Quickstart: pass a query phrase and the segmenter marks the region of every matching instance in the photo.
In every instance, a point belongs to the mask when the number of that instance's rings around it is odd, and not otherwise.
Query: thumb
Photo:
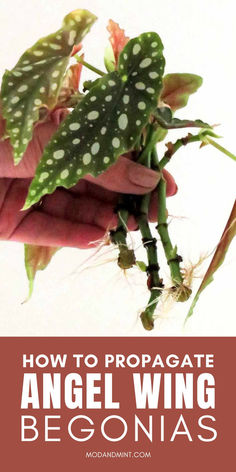
[[[108,190],[121,193],[140,194],[144,194],[153,190],[157,185],[160,179],[161,174],[131,160],[124,156],[120,156],[115,164],[111,165],[106,171],[95,178],[89,175],[85,176],[85,179],[102,187]]]

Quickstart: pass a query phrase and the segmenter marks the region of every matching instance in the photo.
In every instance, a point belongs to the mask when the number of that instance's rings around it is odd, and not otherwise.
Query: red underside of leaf
[[[82,43],[77,44],[79,45],[74,45],[71,55],[72,56],[73,56],[77,53],[82,49]]]
[[[63,86],[73,90],[74,92],[78,90],[81,76],[82,69],[83,65],[80,63],[75,64],[71,65],[67,72],[67,76],[64,84],[63,85]],[[82,60],[84,57],[84,55],[82,55]]]
[[[196,92],[201,85],[202,81],[201,77],[194,74],[180,73],[174,74],[169,74],[163,78],[163,87],[161,95],[160,100],[169,105],[172,110],[175,111],[180,108],[184,107],[187,103],[189,97],[192,93]]]
[[[119,25],[112,20],[110,18],[107,28],[108,32],[109,31],[110,35],[109,39],[113,49],[115,60],[115,64],[117,67],[118,63],[119,55],[129,41],[129,38],[125,36],[125,31],[119,27]]]

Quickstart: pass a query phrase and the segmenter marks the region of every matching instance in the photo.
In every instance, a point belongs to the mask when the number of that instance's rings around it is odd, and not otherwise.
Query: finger
[[[86,194],[103,201],[106,202],[110,202],[114,204],[118,201],[119,196],[118,193],[114,192],[111,191],[101,187],[101,186],[95,184],[84,179],[81,179],[77,184],[69,189],[69,192],[75,195],[79,195]]]
[[[35,210],[27,215],[25,217],[11,235],[8,241],[13,241],[45,246],[68,247],[73,247],[83,249],[91,248],[91,247],[96,246],[96,241],[104,237],[105,231],[98,226],[86,224],[80,224],[54,217]]]
[[[115,227],[117,223],[117,216],[114,212],[114,205],[110,203],[99,200],[88,195],[83,195],[75,196],[61,189],[59,189],[51,195],[44,197],[39,211],[74,222],[89,224],[93,224],[100,227],[105,230],[110,229]]]
[[[173,177],[168,171],[164,169],[163,171],[163,175],[166,181],[167,185],[166,191],[167,195],[167,197],[173,196],[177,193],[178,189],[178,187]]]
[[[134,194],[144,194],[153,190],[160,179],[160,174],[154,171],[132,161],[123,156],[120,156],[116,163],[109,168],[102,174],[95,178],[89,175],[84,177],[85,179],[106,189],[116,192]]]
[[[1,213],[2,207],[4,203],[5,199],[11,185],[12,181],[12,179],[1,179],[0,184],[0,215]]]
[[[76,221],[80,221],[85,223],[89,223],[93,222],[104,228],[108,227],[112,228],[117,221],[114,215],[114,209],[118,201],[119,195],[116,193],[89,182],[82,178],[78,183],[78,184],[71,188],[69,192],[58,189],[51,195],[44,197],[42,208],[47,212],[54,215],[71,219],[76,218]],[[164,176],[167,182],[167,196],[175,195],[177,191],[177,186],[173,178],[169,172],[164,171]],[[152,221],[156,221],[157,209],[157,194],[151,199],[152,204],[150,207],[150,217]],[[133,217],[129,222],[129,229],[133,229],[135,226]],[[74,193],[77,198],[73,197]],[[83,200],[80,199],[84,195]],[[100,211],[96,211],[98,207]],[[80,198],[78,201],[78,194]]]
[[[119,194],[117,193],[102,187],[96,184],[97,180],[98,179],[94,179],[95,184],[84,179],[81,179],[75,186],[70,189],[70,192],[76,194],[87,194],[93,197],[104,201],[111,202],[115,204],[118,200]],[[167,196],[171,196],[175,194],[177,190],[177,186],[173,177],[168,171],[164,170],[163,173],[165,179],[167,183]]]
[[[37,126],[34,131],[34,137],[30,142],[25,153],[23,158],[19,165],[16,166],[14,165],[12,149],[9,139],[0,142],[0,177],[23,178],[29,178],[34,176],[36,168],[42,154],[44,147],[46,146],[50,139],[57,129],[57,123],[49,121],[51,122],[44,123]]]
[[[1,179],[0,184],[0,201],[2,198],[2,203],[0,209],[0,239],[7,240],[15,229],[20,223],[25,216],[27,214],[31,211],[30,209],[25,211],[20,211],[24,203],[27,193],[29,183],[28,179]]]
[[[98,226],[106,231],[113,229],[117,226],[117,215],[115,211],[115,206],[113,203],[107,202],[85,195],[75,196],[61,189],[44,198],[40,207],[40,211],[55,216],[75,222],[95,225]],[[129,228],[133,229],[136,225],[133,217],[130,217],[129,222]]]

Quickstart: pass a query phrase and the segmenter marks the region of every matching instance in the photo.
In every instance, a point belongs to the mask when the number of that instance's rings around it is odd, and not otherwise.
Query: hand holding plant
[[[87,176],[69,190],[61,188],[44,198],[41,204],[25,211],[21,211],[32,179],[44,148],[57,128],[57,124],[52,121],[36,126],[33,138],[29,145],[21,162],[18,166],[14,166],[12,159],[12,150],[8,139],[0,143],[0,199],[1,203],[0,218],[0,229],[1,239],[24,242],[25,243],[46,246],[65,246],[83,248],[91,247],[92,242],[104,237],[106,231],[116,227],[117,217],[114,212],[119,197],[118,192],[122,192],[140,195],[151,191],[156,187],[158,175],[155,171],[149,170],[125,157],[121,157],[114,165],[98,178]],[[174,181],[170,174],[166,173],[168,184],[168,195],[172,195],[176,188]],[[156,221],[156,210],[155,197],[149,212],[151,221]],[[129,229],[134,230],[137,225],[134,219],[130,216]]]
[[[41,40],[24,53],[13,70],[5,72],[2,85],[2,109],[6,124],[6,139],[9,135],[14,152],[14,159],[21,173],[30,168],[30,175],[22,175],[21,187],[14,181],[8,195],[8,200],[15,187],[19,205],[11,213],[17,223],[10,235],[10,239],[26,242],[26,268],[31,284],[37,269],[45,268],[55,250],[41,247],[67,245],[86,248],[90,242],[101,238],[106,230],[110,228],[110,241],[119,249],[118,264],[124,270],[137,266],[146,272],[150,297],[141,319],[146,329],[153,329],[156,307],[165,287],[158,261],[157,246],[157,234],[164,251],[169,268],[172,285],[168,290],[176,301],[185,301],[191,296],[191,289],[187,283],[181,257],[169,234],[166,203],[166,195],[175,193],[175,184],[164,168],[180,147],[196,142],[202,145],[210,144],[234,159],[233,155],[215,141],[216,135],[210,125],[200,120],[179,119],[174,116],[175,111],[186,105],[190,94],[196,91],[203,81],[199,76],[184,73],[163,75],[165,62],[162,41],[156,33],[144,33],[130,41],[113,21],[109,23],[110,39],[112,47],[105,56],[106,73],[87,63],[82,55],[77,55],[81,48],[80,42],[95,20],[95,16],[86,11],[76,10],[65,17],[61,30]],[[40,155],[25,159],[31,145],[31,157],[35,152],[33,132],[43,128],[54,115],[64,111],[65,117],[45,148],[35,173],[33,168]],[[137,261],[134,251],[128,246],[127,231],[138,226],[142,241],[147,253],[147,262]],[[174,143],[166,142],[167,150],[162,158],[158,157],[156,145],[165,138],[170,129],[199,128],[199,133],[188,133]],[[218,250],[221,254],[213,271],[207,274],[208,279],[217,268],[235,232],[235,206],[226,230],[227,244],[220,242]],[[97,80],[84,83],[83,94],[78,88],[82,64],[98,74]],[[11,164],[7,164],[2,160],[3,177],[17,176]],[[149,220],[156,221],[156,214],[158,223],[156,237],[150,227]],[[23,212],[19,212],[25,198],[29,182],[26,177],[34,176],[29,188]],[[71,55],[78,62],[67,68]],[[24,155],[25,164],[19,163]],[[42,145],[42,151],[50,135]]]

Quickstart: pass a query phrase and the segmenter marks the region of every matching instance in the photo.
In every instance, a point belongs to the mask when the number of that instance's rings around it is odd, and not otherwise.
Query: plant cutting
[[[150,330],[154,327],[155,311],[165,290],[178,302],[184,302],[191,296],[192,290],[186,277],[181,256],[169,230],[166,200],[166,180],[164,171],[169,162],[181,147],[197,142],[200,146],[211,145],[235,161],[235,156],[219,144],[213,126],[201,120],[180,119],[174,115],[177,110],[186,106],[189,98],[202,84],[202,77],[187,73],[164,74],[165,63],[162,41],[156,32],[145,32],[132,39],[127,38],[117,24],[110,20],[108,27],[110,34],[110,46],[105,53],[106,72],[87,62],[81,52],[83,39],[97,18],[87,10],[75,10],[65,17],[59,30],[40,40],[22,55],[14,68],[4,74],[1,90],[1,108],[5,123],[5,133],[3,138],[11,141],[15,165],[19,165],[32,138],[34,130],[39,123],[46,122],[54,112],[64,110],[62,122],[45,148],[30,186],[23,210],[27,210],[43,201],[44,197],[54,193],[57,188],[70,189],[88,175],[97,177],[105,172],[123,155],[145,167],[159,172],[161,177],[156,190],[158,211],[155,232],[149,223],[148,217],[151,195],[120,194],[119,201],[114,210],[117,215],[116,227],[109,228],[109,242],[118,248],[117,263],[123,271],[135,267],[147,273],[147,285],[150,293],[147,305],[140,317],[145,329]],[[190,309],[189,317],[200,293],[211,280],[213,274],[222,262],[236,231],[236,208],[235,204],[210,266]],[[58,248],[25,244],[25,260],[31,295],[36,271],[44,269]],[[128,243],[128,221],[130,216],[134,217],[147,257],[146,261],[137,260],[134,249]],[[158,256],[159,250],[164,252],[169,269],[171,286],[167,288]],[[84,82],[82,90],[78,90],[82,65],[97,74],[96,80]],[[186,128],[183,137],[173,143],[168,140],[169,130]],[[163,156],[159,155],[159,143],[165,140],[167,149]]]

